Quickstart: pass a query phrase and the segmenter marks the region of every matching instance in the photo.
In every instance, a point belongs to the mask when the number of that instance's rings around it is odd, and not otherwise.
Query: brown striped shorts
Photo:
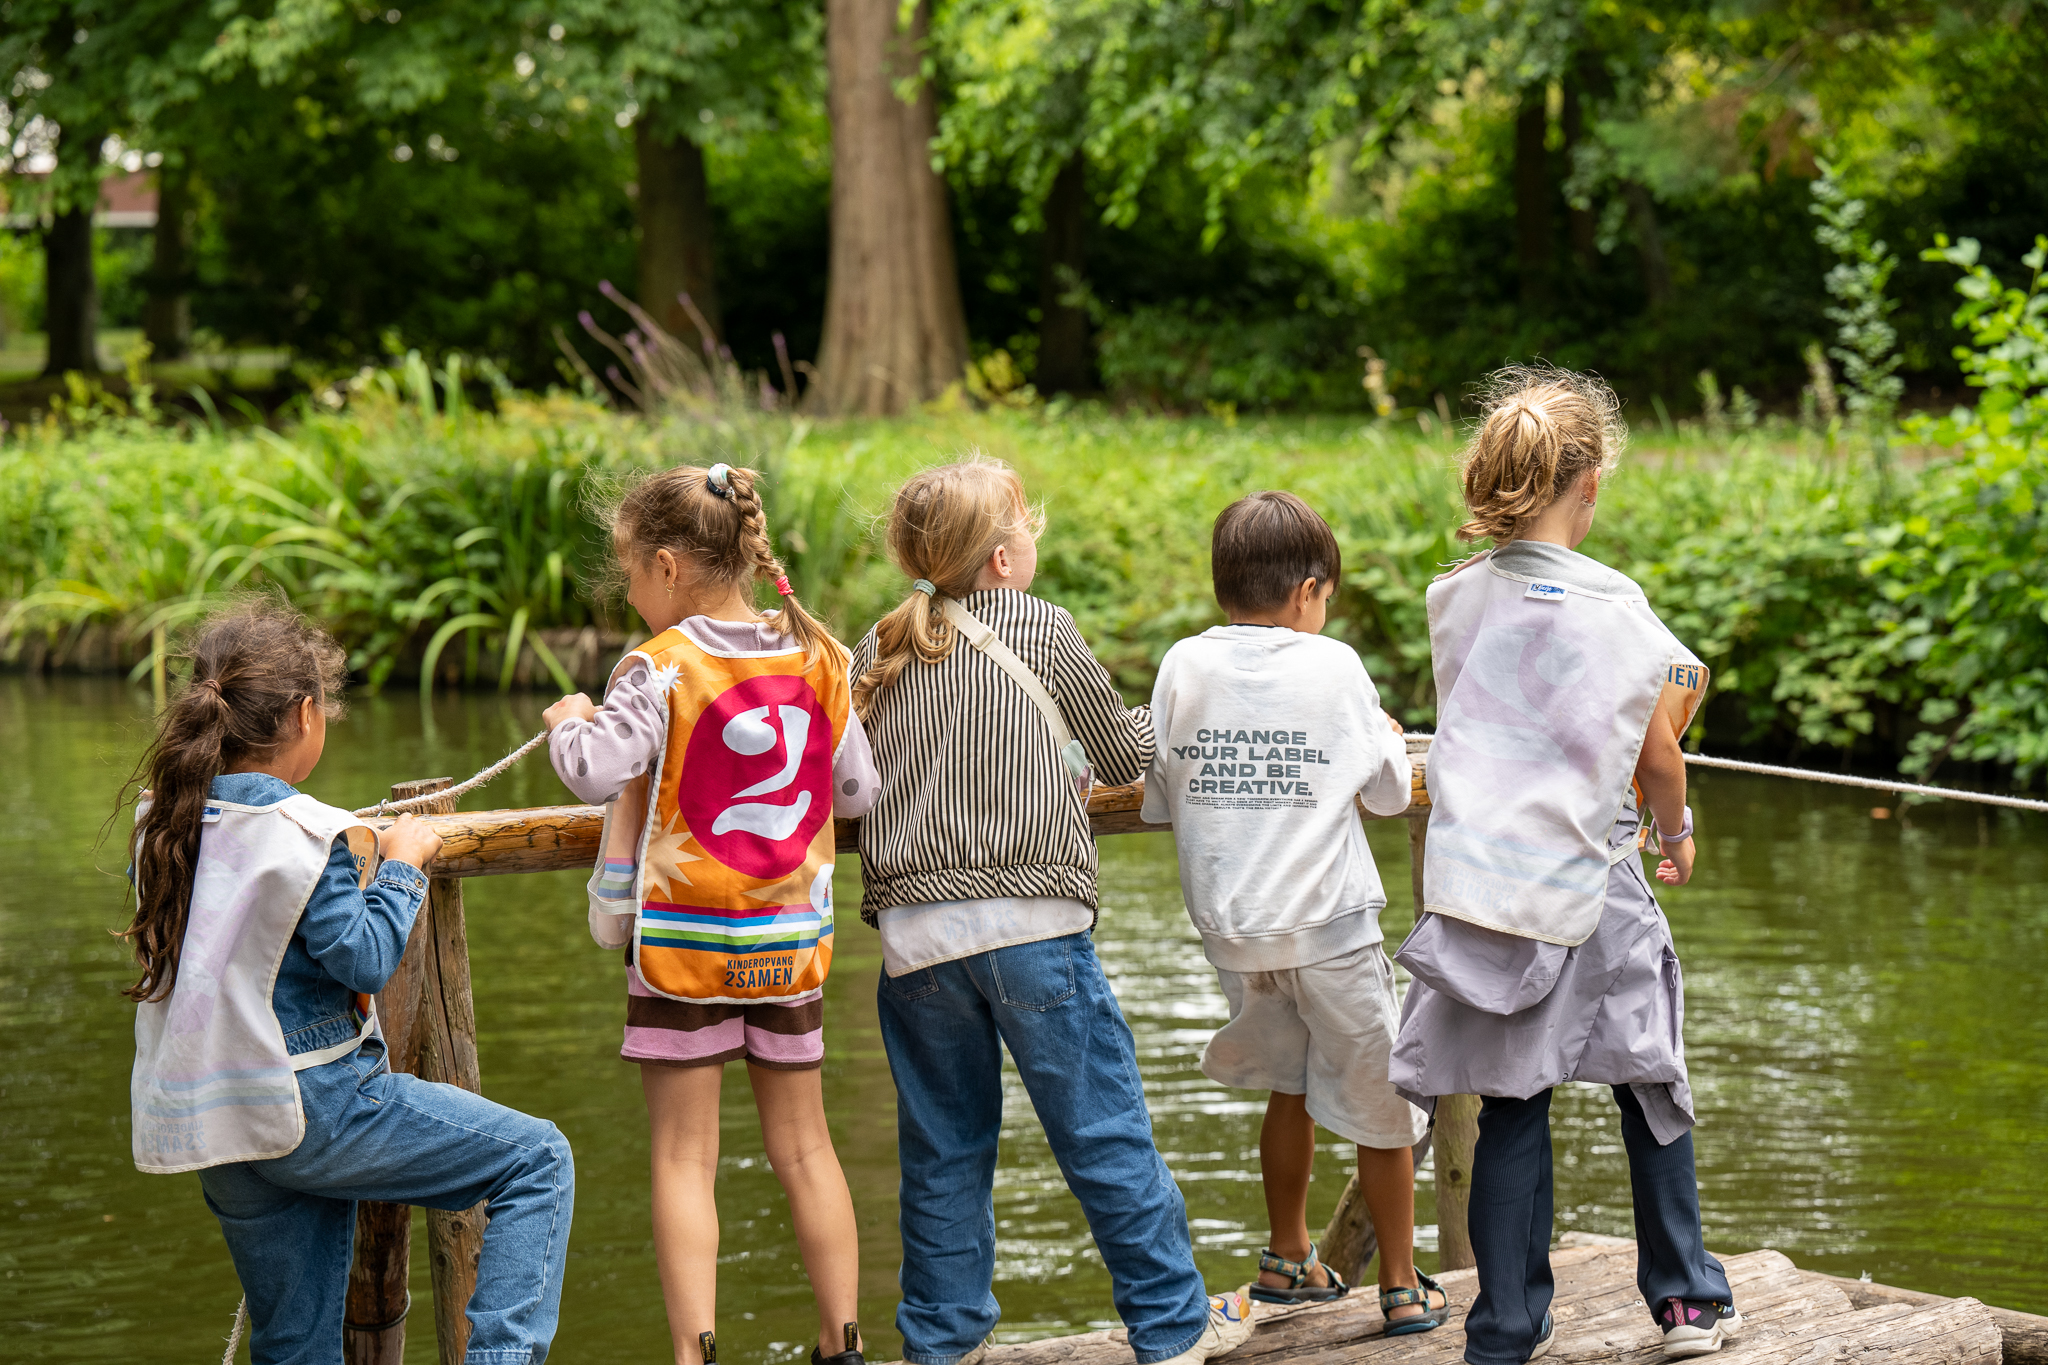
[[[621,1058],[635,1063],[685,1067],[717,1065],[740,1060],[768,1069],[789,1070],[817,1069],[822,1066],[822,991],[815,991],[792,1003],[698,1004],[669,999],[649,991],[634,967],[628,964],[628,1009]]]

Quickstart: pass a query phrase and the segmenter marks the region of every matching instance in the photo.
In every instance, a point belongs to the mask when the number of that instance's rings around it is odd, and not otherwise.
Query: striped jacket
[[[880,795],[859,826],[864,921],[873,927],[879,910],[924,902],[1001,897],[1067,897],[1097,906],[1097,856],[1084,805],[1067,774],[1044,718],[1021,687],[982,653],[962,641],[936,666],[913,658],[891,685],[873,694],[864,720],[881,783]],[[1066,610],[1018,590],[996,589],[969,594],[961,604],[993,630],[1041,680],[1089,755],[1098,784],[1122,785],[1139,779],[1155,755],[1149,707],[1129,710]],[[859,678],[875,660],[876,636],[871,629],[854,650],[849,676]]]

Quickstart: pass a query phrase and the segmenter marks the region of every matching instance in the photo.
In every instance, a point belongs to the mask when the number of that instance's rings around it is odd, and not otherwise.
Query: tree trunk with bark
[[[1516,208],[1517,256],[1520,295],[1523,305],[1547,303],[1550,295],[1553,227],[1551,199],[1552,187],[1546,144],[1547,128],[1547,88],[1539,85],[1525,91],[1517,119],[1513,176]]]
[[[1597,264],[1597,215],[1591,205],[1581,208],[1567,201],[1567,236],[1575,265],[1581,272],[1591,272]],[[1565,172],[1567,185],[1575,169],[1575,150],[1584,136],[1584,122],[1581,92],[1577,80],[1568,79],[1564,82],[1561,116]]]
[[[677,296],[686,294],[715,333],[722,330],[722,315],[716,286],[713,225],[703,150],[686,136],[663,137],[657,130],[657,109],[647,109],[636,121],[637,216],[640,230],[637,260],[637,291],[640,304],[668,332],[695,348],[705,340]]]
[[[1041,258],[1039,351],[1034,380],[1040,393],[1078,392],[1091,387],[1089,320],[1086,308],[1071,300],[1084,281],[1088,203],[1085,184],[1085,157],[1077,150],[1057,175],[1044,209],[1045,226]]]
[[[189,162],[175,166],[167,159],[158,177],[158,218],[153,234],[153,257],[147,281],[148,296],[144,307],[144,336],[150,342],[152,358],[159,361],[180,359],[189,353],[191,337],[189,286],[190,211],[191,197]]]
[[[92,207],[88,206],[59,211],[44,234],[46,261],[46,322],[48,342],[45,376],[55,377],[71,370],[93,375],[100,372],[96,351],[99,305],[92,255]]]
[[[827,0],[827,57],[833,144],[830,272],[814,404],[827,413],[880,415],[904,411],[936,395],[960,377],[967,359],[967,337],[944,183],[931,166],[930,144],[936,129],[935,99],[928,81],[908,104],[896,95],[895,82],[916,78],[929,18],[926,0],[917,3],[907,29],[898,29],[898,0]]]
[[[1637,243],[1644,291],[1651,315],[1661,315],[1669,305],[1673,292],[1670,271],[1653,198],[1646,186],[1637,181],[1626,181],[1621,188]]]

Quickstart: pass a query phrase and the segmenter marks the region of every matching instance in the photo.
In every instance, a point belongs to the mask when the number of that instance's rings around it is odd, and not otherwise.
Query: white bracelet
[[[1693,813],[1689,805],[1684,808],[1684,818],[1682,828],[1674,834],[1666,834],[1660,828],[1658,835],[1661,847],[1683,843],[1693,836],[1694,828]]]

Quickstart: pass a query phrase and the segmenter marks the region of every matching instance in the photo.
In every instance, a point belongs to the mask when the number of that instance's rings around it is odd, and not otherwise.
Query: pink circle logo
[[[787,875],[804,861],[813,838],[831,814],[832,724],[812,687],[799,675],[764,675],[745,680],[724,692],[700,714],[686,749],[677,806],[695,839],[718,861],[749,877],[772,878]]]

